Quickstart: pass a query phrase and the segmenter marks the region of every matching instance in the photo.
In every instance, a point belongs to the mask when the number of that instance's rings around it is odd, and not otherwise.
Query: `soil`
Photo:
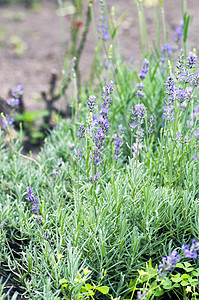
[[[63,56],[67,51],[70,39],[70,26],[71,16],[67,16],[60,18],[56,12],[57,4],[51,1],[43,1],[38,11],[31,10],[19,5],[0,6],[0,59],[1,63],[0,82],[0,97],[6,98],[9,89],[14,87],[18,84],[24,85],[24,97],[25,105],[28,110],[36,110],[43,106],[39,96],[40,92],[48,90],[48,84],[50,79],[50,75],[53,71],[60,75],[63,64]],[[137,9],[134,0],[107,0],[109,10],[114,5],[115,7],[116,19],[120,16],[125,13],[126,16],[119,29],[119,36],[121,49],[125,60],[132,60],[132,56],[136,62],[140,62],[141,57],[140,50],[140,40]],[[170,42],[176,26],[178,26],[182,18],[181,9],[181,0],[166,0],[165,3],[165,14],[168,36]],[[91,26],[85,47],[80,63],[80,69],[83,81],[88,81],[91,64],[95,46],[93,32]],[[189,40],[190,47],[197,46],[199,40],[197,18],[199,14],[199,4],[198,0],[188,0],[188,13],[194,16]],[[153,8],[145,8],[145,12],[148,34],[150,38],[150,45],[155,38],[155,34],[153,16]],[[20,57],[16,52],[17,42],[13,45],[13,35],[20,38],[18,48],[22,48],[22,54]],[[98,15],[99,7],[99,1],[95,0],[94,3],[95,14]]]

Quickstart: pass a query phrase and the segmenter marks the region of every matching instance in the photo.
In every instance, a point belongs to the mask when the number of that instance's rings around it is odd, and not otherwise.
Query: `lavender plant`
[[[5,134],[0,129],[0,168],[1,172],[0,189],[0,264],[0,275],[4,277],[12,271],[16,274],[20,286],[15,286],[15,291],[32,299],[136,299],[159,299],[163,298],[198,299],[198,253],[199,249],[198,238],[199,215],[198,204],[198,111],[198,62],[195,49],[187,55],[181,51],[175,67],[171,58],[164,52],[169,74],[162,72],[159,62],[152,57],[144,60],[142,70],[137,73],[132,65],[127,65],[120,59],[115,60],[115,50],[113,45],[108,54],[111,58],[111,69],[108,75],[115,79],[103,87],[101,100],[96,96],[100,86],[89,86],[86,91],[82,91],[82,99],[88,99],[84,106],[76,102],[78,111],[74,120],[62,120],[49,137],[36,159],[22,154],[14,138],[11,152],[5,144]],[[126,151],[126,141],[131,149]],[[114,101],[111,99],[114,85]],[[0,295],[5,293],[5,287]]]
[[[95,99],[97,98],[93,95],[89,96],[87,103],[87,109],[89,110],[90,114],[87,120],[87,128],[82,125],[80,126],[78,135],[77,135],[80,139],[87,138],[87,147],[86,151],[87,157],[87,171],[89,167],[89,157],[91,161],[90,165],[91,167],[91,174],[88,178],[90,182],[96,182],[100,176],[97,172],[97,167],[100,166],[102,153],[104,152],[104,146],[106,138],[109,128],[109,122],[107,118],[109,109],[112,99],[111,95],[113,91],[113,83],[111,82],[106,84],[103,88],[103,92],[102,96],[103,102],[100,111],[99,116],[93,114],[97,107]]]

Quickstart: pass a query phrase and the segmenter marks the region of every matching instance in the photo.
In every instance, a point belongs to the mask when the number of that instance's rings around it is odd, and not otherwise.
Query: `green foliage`
[[[182,263],[177,263],[175,269],[167,277],[163,278],[158,274],[157,269],[157,265],[154,269],[152,266],[151,259],[147,265],[146,263],[146,269],[138,270],[139,275],[136,280],[134,285],[127,294],[131,294],[130,299],[133,299],[133,296],[137,290],[140,295],[145,295],[144,299],[157,299],[165,294],[171,295],[175,295],[180,299],[198,299],[199,285],[198,279],[199,273],[199,268],[196,268],[195,264],[192,264],[186,261]]]
[[[28,299],[129,299],[136,299],[138,291],[147,299],[175,296],[196,299],[198,291],[198,262],[184,261],[176,265],[176,269],[165,278],[160,277],[157,272],[157,267],[152,267],[152,262],[157,265],[163,256],[167,256],[169,252],[194,238],[198,241],[199,212],[198,205],[199,201],[198,194],[199,181],[198,160],[192,157],[197,154],[199,145],[197,135],[192,133],[198,130],[197,118],[191,130],[186,121],[192,118],[193,108],[197,103],[197,86],[193,91],[193,96],[186,110],[182,109],[175,99],[174,106],[175,118],[173,122],[163,122],[162,118],[165,93],[165,82],[167,77],[174,74],[174,61],[162,63],[152,53],[149,58],[150,68],[144,83],[144,91],[146,95],[141,101],[147,110],[145,122],[138,125],[143,131],[143,146],[138,155],[133,154],[133,145],[136,140],[136,133],[130,127],[131,113],[130,109],[138,103],[136,84],[142,82],[140,77],[133,64],[126,64],[116,52],[116,42],[112,40],[112,44],[107,46],[104,41],[98,43],[95,58],[96,69],[99,85],[90,84],[86,91],[81,91],[80,101],[76,95],[70,99],[75,110],[71,120],[62,120],[45,141],[44,146],[36,159],[22,154],[21,139],[17,140],[13,138],[9,126],[0,132],[0,170],[1,174],[0,189],[0,231],[0,261],[7,271],[14,273],[21,288],[25,289]],[[102,102],[101,95],[104,76],[115,84],[108,116],[110,127],[104,142],[100,165],[93,165],[93,150],[94,140],[87,131],[84,139],[77,138],[78,130],[81,125],[93,120],[93,114],[87,112],[86,103],[89,95],[96,95],[97,108],[95,114],[99,116]],[[48,111],[26,112],[15,116],[15,121],[25,123],[34,140],[43,133],[32,130],[34,121],[42,117],[48,117]],[[121,150],[116,161],[113,156],[115,144],[113,136],[118,133],[118,124],[123,124],[124,133]],[[39,203],[39,211],[34,214],[31,210],[31,204],[27,196],[27,186],[32,186]],[[153,132],[149,133],[149,120],[153,112],[156,116]],[[98,181],[94,182],[87,179],[95,174],[96,168],[100,175]],[[117,24],[115,22],[110,35],[117,38]],[[107,55],[103,61],[100,57],[102,47]],[[110,68],[104,68],[105,59],[110,64]],[[73,27],[74,42],[78,35]],[[72,19],[75,23],[81,11]],[[183,87],[176,79],[177,88]],[[89,23],[91,11],[89,5],[88,18]],[[0,284],[1,297],[4,289]],[[77,157],[78,148],[82,155]],[[179,130],[183,136],[177,137]],[[190,88],[189,83],[183,88]]]

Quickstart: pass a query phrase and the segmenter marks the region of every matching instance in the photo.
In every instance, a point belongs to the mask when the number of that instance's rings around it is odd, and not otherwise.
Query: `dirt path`
[[[62,24],[60,17],[56,13],[56,4],[49,1],[44,1],[39,12],[32,11],[20,6],[4,6],[0,7],[0,59],[1,63],[0,82],[0,96],[5,97],[9,88],[15,87],[18,83],[24,85],[24,97],[26,106],[31,110],[36,109],[42,105],[38,94],[42,90],[47,90],[50,74],[53,70],[59,74],[63,64],[63,54],[66,50],[70,39],[69,31],[70,25],[70,17],[65,17]],[[126,18],[123,22],[119,30],[122,52],[126,60],[130,60],[133,53],[135,61],[140,59],[140,43],[138,21],[137,10],[133,0],[107,0],[109,8],[114,4],[117,17],[126,12]],[[165,10],[168,34],[171,37],[176,26],[178,26],[181,19],[180,0],[167,0]],[[91,27],[80,65],[83,81],[87,80],[92,60],[94,48],[94,39]],[[199,39],[197,22],[197,18],[199,13],[199,4],[198,0],[188,0],[189,13],[194,16],[190,38],[190,44],[196,46]],[[148,30],[151,44],[155,38],[153,16],[153,9],[147,7],[145,11]],[[16,49],[13,45],[13,36],[21,38],[18,47],[22,49],[23,54],[20,58],[16,53]],[[96,14],[98,13],[99,1],[94,2]]]

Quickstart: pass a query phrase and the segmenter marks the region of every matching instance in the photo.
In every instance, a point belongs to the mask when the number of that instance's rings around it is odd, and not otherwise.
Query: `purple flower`
[[[118,125],[119,133],[120,137],[123,138],[124,134],[124,133],[123,129],[122,124],[120,124]]]
[[[7,104],[13,107],[15,107],[19,105],[20,101],[18,98],[10,98],[6,100]]]
[[[115,134],[113,135],[114,143],[114,154],[112,155],[113,157],[116,161],[118,160],[118,156],[120,152],[121,148],[122,141],[123,135],[123,131],[122,124],[120,124],[119,126],[118,124],[119,132],[119,136],[118,138],[117,134]]]
[[[31,191],[33,191],[33,187],[30,186],[25,189],[27,189],[27,193],[28,193],[26,200],[27,199],[31,202],[32,206],[31,211],[34,212],[39,211],[39,200],[37,196],[35,196],[35,194]]]
[[[95,98],[96,100],[96,97],[92,95],[90,95],[87,102],[87,107],[90,112],[92,112],[97,108]]]
[[[8,116],[6,116],[2,118],[3,128],[7,128],[15,126],[13,125],[14,121],[14,117],[13,119],[12,117],[7,115]]]
[[[167,43],[168,44],[163,45],[161,49],[161,64],[163,64],[166,60],[166,58],[171,56],[173,52],[173,48],[171,44]]]
[[[199,87],[199,71],[198,70],[194,73],[193,74],[193,75],[190,80],[190,84],[195,87]]]
[[[102,128],[99,127],[95,133],[94,138],[95,146],[100,149],[101,148],[103,147],[105,140],[105,135],[102,129]]]
[[[81,152],[83,150],[81,148],[77,148],[79,149],[75,150],[75,157],[79,159],[80,158],[83,156]]]
[[[106,84],[103,88],[103,92],[102,96],[103,102],[104,100],[103,106],[106,107],[111,103],[112,99],[111,97],[110,97],[113,91],[113,83],[111,80],[111,82]]]
[[[89,181],[93,183],[93,182],[97,182],[99,178],[99,174],[97,172],[94,176],[94,179],[93,176],[90,176],[88,179]]]
[[[23,86],[22,85],[18,85],[17,87],[12,90],[12,95],[14,98],[18,98],[22,95],[23,91]]]
[[[137,138],[135,143],[133,143],[132,148],[132,150],[135,152],[132,153],[134,158],[136,158],[140,153],[140,151],[143,147],[142,141],[141,143]]]
[[[174,94],[175,90],[175,84],[174,80],[170,75],[167,79],[166,84],[165,82],[166,89],[166,93],[171,96]]]
[[[108,61],[106,61],[105,60],[104,65],[106,69],[110,69],[111,65],[112,64]]]
[[[47,229],[46,229],[43,236],[44,237],[42,238],[47,240],[50,235],[50,231]]]
[[[193,154],[193,159],[195,162],[198,158],[198,156],[194,155]]]
[[[193,126],[194,124],[194,122],[189,120],[186,121],[188,128],[189,128]]]
[[[68,141],[68,145],[71,151],[72,150],[74,149],[74,144],[69,142]]]
[[[187,64],[186,64],[189,69],[190,67],[190,69],[196,66],[197,56],[195,53],[191,52],[189,52],[189,53],[186,60],[187,60]]]
[[[184,27],[183,21],[181,21],[180,26],[176,27],[174,36],[172,38],[174,42],[179,43],[181,38],[183,35],[183,25]]]
[[[138,90],[136,93],[136,96],[141,99],[142,98],[146,97],[145,96],[145,94],[142,90]]]
[[[134,109],[132,106],[131,111],[132,113],[131,120],[130,122],[129,120],[129,124],[133,132],[135,128],[140,125],[143,124],[144,120],[146,116],[146,112],[147,110],[143,104],[138,104],[134,106]]]
[[[40,225],[41,225],[43,219],[41,215],[33,215],[34,218],[36,222]]]
[[[176,137],[176,139],[180,139],[182,136],[183,135],[179,132],[177,132]]]
[[[154,130],[153,125],[154,127],[155,119],[155,114],[153,113],[150,118],[150,119],[148,123],[148,127],[147,131],[148,133],[152,133]]]
[[[195,242],[195,239],[192,239],[192,244],[191,246],[187,244],[181,246],[182,249],[185,257],[190,258],[198,259],[197,258],[198,254],[197,251],[199,251],[199,242]]]
[[[3,227],[5,223],[6,222],[1,222],[1,227]]]
[[[180,257],[175,249],[170,254],[169,256],[165,257],[162,258],[162,262],[159,264],[157,273],[162,277],[166,277],[168,272],[172,271],[175,267],[177,263],[180,259]]]
[[[99,118],[98,125],[99,123],[101,127],[104,134],[106,134],[108,132],[109,126],[109,122],[106,118],[100,117]]]
[[[140,79],[143,81],[146,77],[147,74],[149,70],[149,61],[146,59],[144,59],[142,68],[138,75],[139,75]],[[143,89],[143,87],[140,88]]]
[[[110,105],[103,106],[105,105],[103,104],[100,111],[100,115],[105,118],[107,118],[108,114],[108,112]]]
[[[98,33],[100,34],[99,37],[101,39],[104,41],[108,41],[110,38],[109,30],[109,26],[106,15],[104,1],[102,0],[100,0],[100,13],[98,29]]]
[[[195,130],[193,133],[196,137],[197,140],[199,140],[199,130]]]
[[[96,148],[94,146],[93,151],[93,164],[95,165],[99,165],[101,162],[102,149]],[[90,156],[92,159],[92,154]]]
[[[174,119],[174,111],[173,113],[174,106],[170,105],[167,106],[167,105],[163,107],[164,111],[163,115],[162,116],[163,120],[167,120],[168,123],[172,122]]]
[[[79,135],[78,133],[77,137],[82,138],[86,137],[85,136],[84,134],[86,130],[87,129],[83,126],[85,125],[81,125],[79,129]]]
[[[144,88],[144,84],[142,80],[139,84],[138,82],[137,85],[136,85],[139,90],[143,90]]]
[[[56,169],[53,169],[53,175],[55,175],[56,176],[58,172],[57,171]]]

